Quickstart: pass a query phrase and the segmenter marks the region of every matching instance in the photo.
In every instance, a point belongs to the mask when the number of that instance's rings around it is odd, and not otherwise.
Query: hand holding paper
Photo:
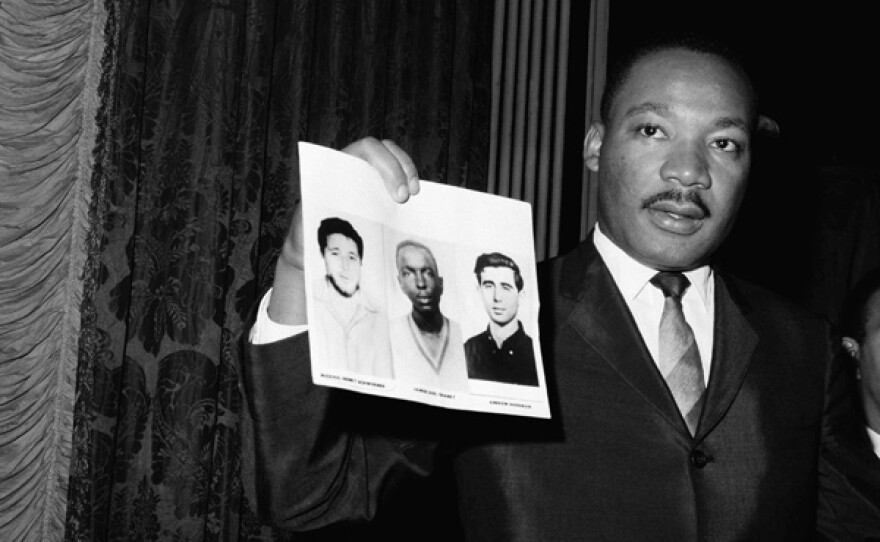
[[[302,266],[297,280],[306,300],[312,378],[316,384],[452,408],[549,418],[537,319],[539,307],[530,205],[523,202],[432,182],[418,181],[411,160],[394,143],[363,140],[349,147],[349,155],[307,143],[299,144],[302,200],[301,223],[295,221],[291,243]]]
[[[392,199],[399,203],[404,203],[412,196],[418,194],[420,190],[418,172],[412,160],[407,153],[391,140],[380,140],[370,137],[356,141],[345,148],[341,151],[364,160],[376,169]]]

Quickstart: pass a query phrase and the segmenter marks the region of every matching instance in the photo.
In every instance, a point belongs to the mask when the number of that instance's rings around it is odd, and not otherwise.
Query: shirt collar
[[[505,345],[510,345],[514,341],[520,341],[519,337],[525,335],[524,329],[523,325],[521,321],[517,320],[517,327],[515,331],[509,336],[505,339],[501,345],[498,345],[499,349]],[[484,336],[495,345],[495,341],[491,331],[491,325],[487,325]]]
[[[870,440],[874,450],[877,455],[880,456],[880,435],[876,432],[870,427],[866,425],[866,429]]]
[[[658,272],[654,269],[646,266],[631,257],[606,236],[602,231],[598,223],[595,224],[593,239],[596,248],[615,281],[620,292],[628,302],[634,300],[649,283],[650,279]],[[689,280],[693,289],[699,296],[703,304],[707,309],[710,305],[709,295],[710,285],[713,275],[711,268],[707,264],[683,273]]]
[[[322,280],[319,280],[313,291],[313,295],[315,299],[320,301],[329,302],[331,295],[339,295],[330,283],[329,278],[325,276]],[[351,298],[357,305],[370,312],[378,312],[378,310],[368,298],[364,295],[359,286]]]

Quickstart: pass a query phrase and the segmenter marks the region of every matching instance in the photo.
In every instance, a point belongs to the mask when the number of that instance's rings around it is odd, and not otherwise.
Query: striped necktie
[[[659,331],[659,367],[692,436],[696,430],[703,404],[705,388],[702,364],[692,328],[685,319],[682,308],[681,298],[691,282],[680,272],[660,272],[649,281],[662,291],[665,298]]]

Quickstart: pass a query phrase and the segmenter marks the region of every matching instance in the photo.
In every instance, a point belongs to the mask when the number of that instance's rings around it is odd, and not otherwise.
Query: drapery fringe
[[[64,533],[81,299],[92,164],[90,159],[96,132],[97,89],[103,47],[104,9],[101,0],[86,0],[52,3],[24,0],[0,1],[0,247],[0,383],[0,529],[4,540],[63,540]]]

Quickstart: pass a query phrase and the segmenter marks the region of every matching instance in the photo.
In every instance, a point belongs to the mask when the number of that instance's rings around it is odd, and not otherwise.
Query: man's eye
[[[732,139],[726,138],[721,138],[714,140],[711,144],[711,146],[723,152],[739,152],[741,149],[741,145],[736,141]]]
[[[637,127],[637,132],[643,136],[649,138],[657,138],[663,136],[663,132],[658,126],[649,124],[645,124]]]

